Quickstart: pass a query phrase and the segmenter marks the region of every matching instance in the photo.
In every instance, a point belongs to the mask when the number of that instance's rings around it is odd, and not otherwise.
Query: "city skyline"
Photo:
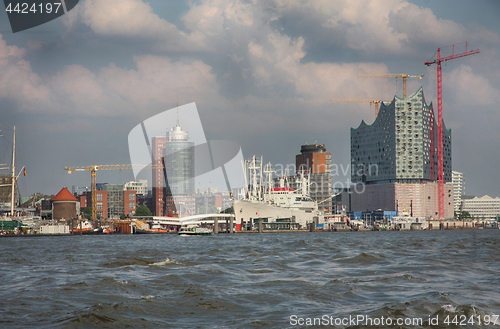
[[[273,163],[293,163],[301,145],[321,143],[332,153],[332,164],[347,167],[350,163],[350,128],[358,126],[361,119],[370,125],[374,119],[374,105],[330,102],[330,98],[368,98],[388,101],[403,95],[401,79],[379,79],[357,78],[358,74],[393,73],[424,74],[423,80],[408,78],[408,95],[423,87],[426,101],[433,104],[436,112],[436,68],[423,65],[440,48],[449,53],[447,45],[456,44],[455,53],[463,51],[461,42],[467,41],[470,49],[479,49],[482,53],[443,64],[443,113],[447,128],[452,128],[452,170],[462,172],[467,178],[465,194],[499,196],[498,183],[490,177],[498,160],[495,144],[500,138],[494,101],[500,76],[498,49],[500,39],[499,6],[495,1],[468,2],[464,1],[341,1],[300,3],[225,1],[173,2],[132,0],[112,1],[84,0],[66,15],[49,23],[15,34],[11,32],[5,11],[0,22],[0,99],[2,117],[0,127],[4,136],[0,146],[0,163],[11,164],[8,141],[12,141],[12,127],[16,126],[17,169],[26,166],[27,176],[20,179],[19,188],[22,196],[36,192],[55,194],[64,186],[90,186],[89,173],[68,174],[62,167],[130,163],[127,136],[134,126],[155,115],[176,106],[196,102],[207,140],[231,140],[240,144],[245,158],[260,154]],[[123,183],[134,180],[133,172],[98,172],[98,182]],[[349,173],[332,179],[344,182]]]

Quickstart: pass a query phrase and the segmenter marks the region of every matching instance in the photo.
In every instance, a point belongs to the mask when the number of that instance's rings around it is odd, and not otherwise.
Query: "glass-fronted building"
[[[396,97],[389,103],[382,103],[378,115],[373,124],[369,125],[362,121],[358,128],[351,128],[351,179],[353,183],[398,182],[411,183],[409,182],[434,181],[438,179],[438,169],[437,124],[435,120],[432,104],[427,104],[425,100],[422,87],[416,93],[404,99]],[[447,130],[443,124],[443,160],[444,182],[451,182],[451,130]]]
[[[419,88],[415,93],[403,99],[395,96],[391,102],[383,102],[374,122],[370,125],[362,121],[358,128],[351,128],[351,181],[357,184],[351,198],[351,210],[356,212],[375,211],[396,211],[416,217],[439,218],[438,165],[438,145],[437,124],[432,104],[427,104],[424,97],[423,89]],[[446,129],[443,122],[443,137],[444,211],[443,218],[453,218],[453,201],[451,141],[451,130]]]

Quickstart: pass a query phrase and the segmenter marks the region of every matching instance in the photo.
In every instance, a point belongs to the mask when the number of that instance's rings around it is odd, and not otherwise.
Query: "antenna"
[[[178,101],[177,103],[177,107],[176,112],[177,110],[176,115],[176,123],[178,127],[179,125],[179,118],[178,105]]]

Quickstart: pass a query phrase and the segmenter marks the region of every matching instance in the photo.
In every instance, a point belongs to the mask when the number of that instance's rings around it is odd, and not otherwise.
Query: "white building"
[[[500,197],[492,198],[487,195],[479,198],[475,197],[472,199],[467,199],[463,200],[462,210],[469,212],[470,215],[476,218],[492,219],[496,219],[500,214]]]
[[[140,180],[138,181],[131,181],[125,184],[124,186],[126,190],[132,190],[136,191],[136,194],[139,195],[147,195],[148,193],[148,187],[147,180]]]
[[[459,212],[461,210],[462,196],[464,193],[464,177],[463,173],[455,171],[452,171],[452,181],[454,192],[454,210],[455,212]]]

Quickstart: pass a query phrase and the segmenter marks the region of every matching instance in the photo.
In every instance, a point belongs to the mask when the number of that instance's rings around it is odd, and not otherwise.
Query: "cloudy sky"
[[[357,74],[386,73],[426,74],[423,79],[408,79],[408,94],[423,86],[427,102],[436,102],[436,67],[423,65],[441,46],[445,56],[452,52],[448,45],[457,44],[457,52],[463,50],[465,40],[482,53],[447,62],[443,67],[443,101],[445,124],[452,129],[453,170],[465,173],[466,194],[500,196],[497,165],[500,161],[500,112],[495,101],[500,93],[499,37],[500,33],[500,2],[493,0],[464,1],[458,0],[425,1],[381,0],[186,0],[81,0],[79,5],[59,19],[22,32],[12,33],[6,13],[0,12],[0,128],[4,137],[0,143],[0,163],[9,163],[11,158],[8,142],[12,140],[12,126],[17,126],[17,167],[26,166],[29,175],[20,179],[19,186],[23,195],[35,192],[56,193],[64,186],[89,186],[90,173],[66,173],[62,167],[130,163],[127,135],[137,124],[179,104],[196,103],[207,138],[231,140],[240,144],[246,159],[256,154],[273,163],[292,164],[303,143],[325,143],[335,164],[346,166],[350,163],[350,127],[357,127],[362,119],[371,124],[374,118],[374,106],[369,104],[329,102],[331,98],[373,98],[391,101],[395,95],[402,97],[402,79],[357,78]],[[133,172],[98,172],[98,182],[123,183],[133,179]],[[341,173],[335,180],[346,182]]]

